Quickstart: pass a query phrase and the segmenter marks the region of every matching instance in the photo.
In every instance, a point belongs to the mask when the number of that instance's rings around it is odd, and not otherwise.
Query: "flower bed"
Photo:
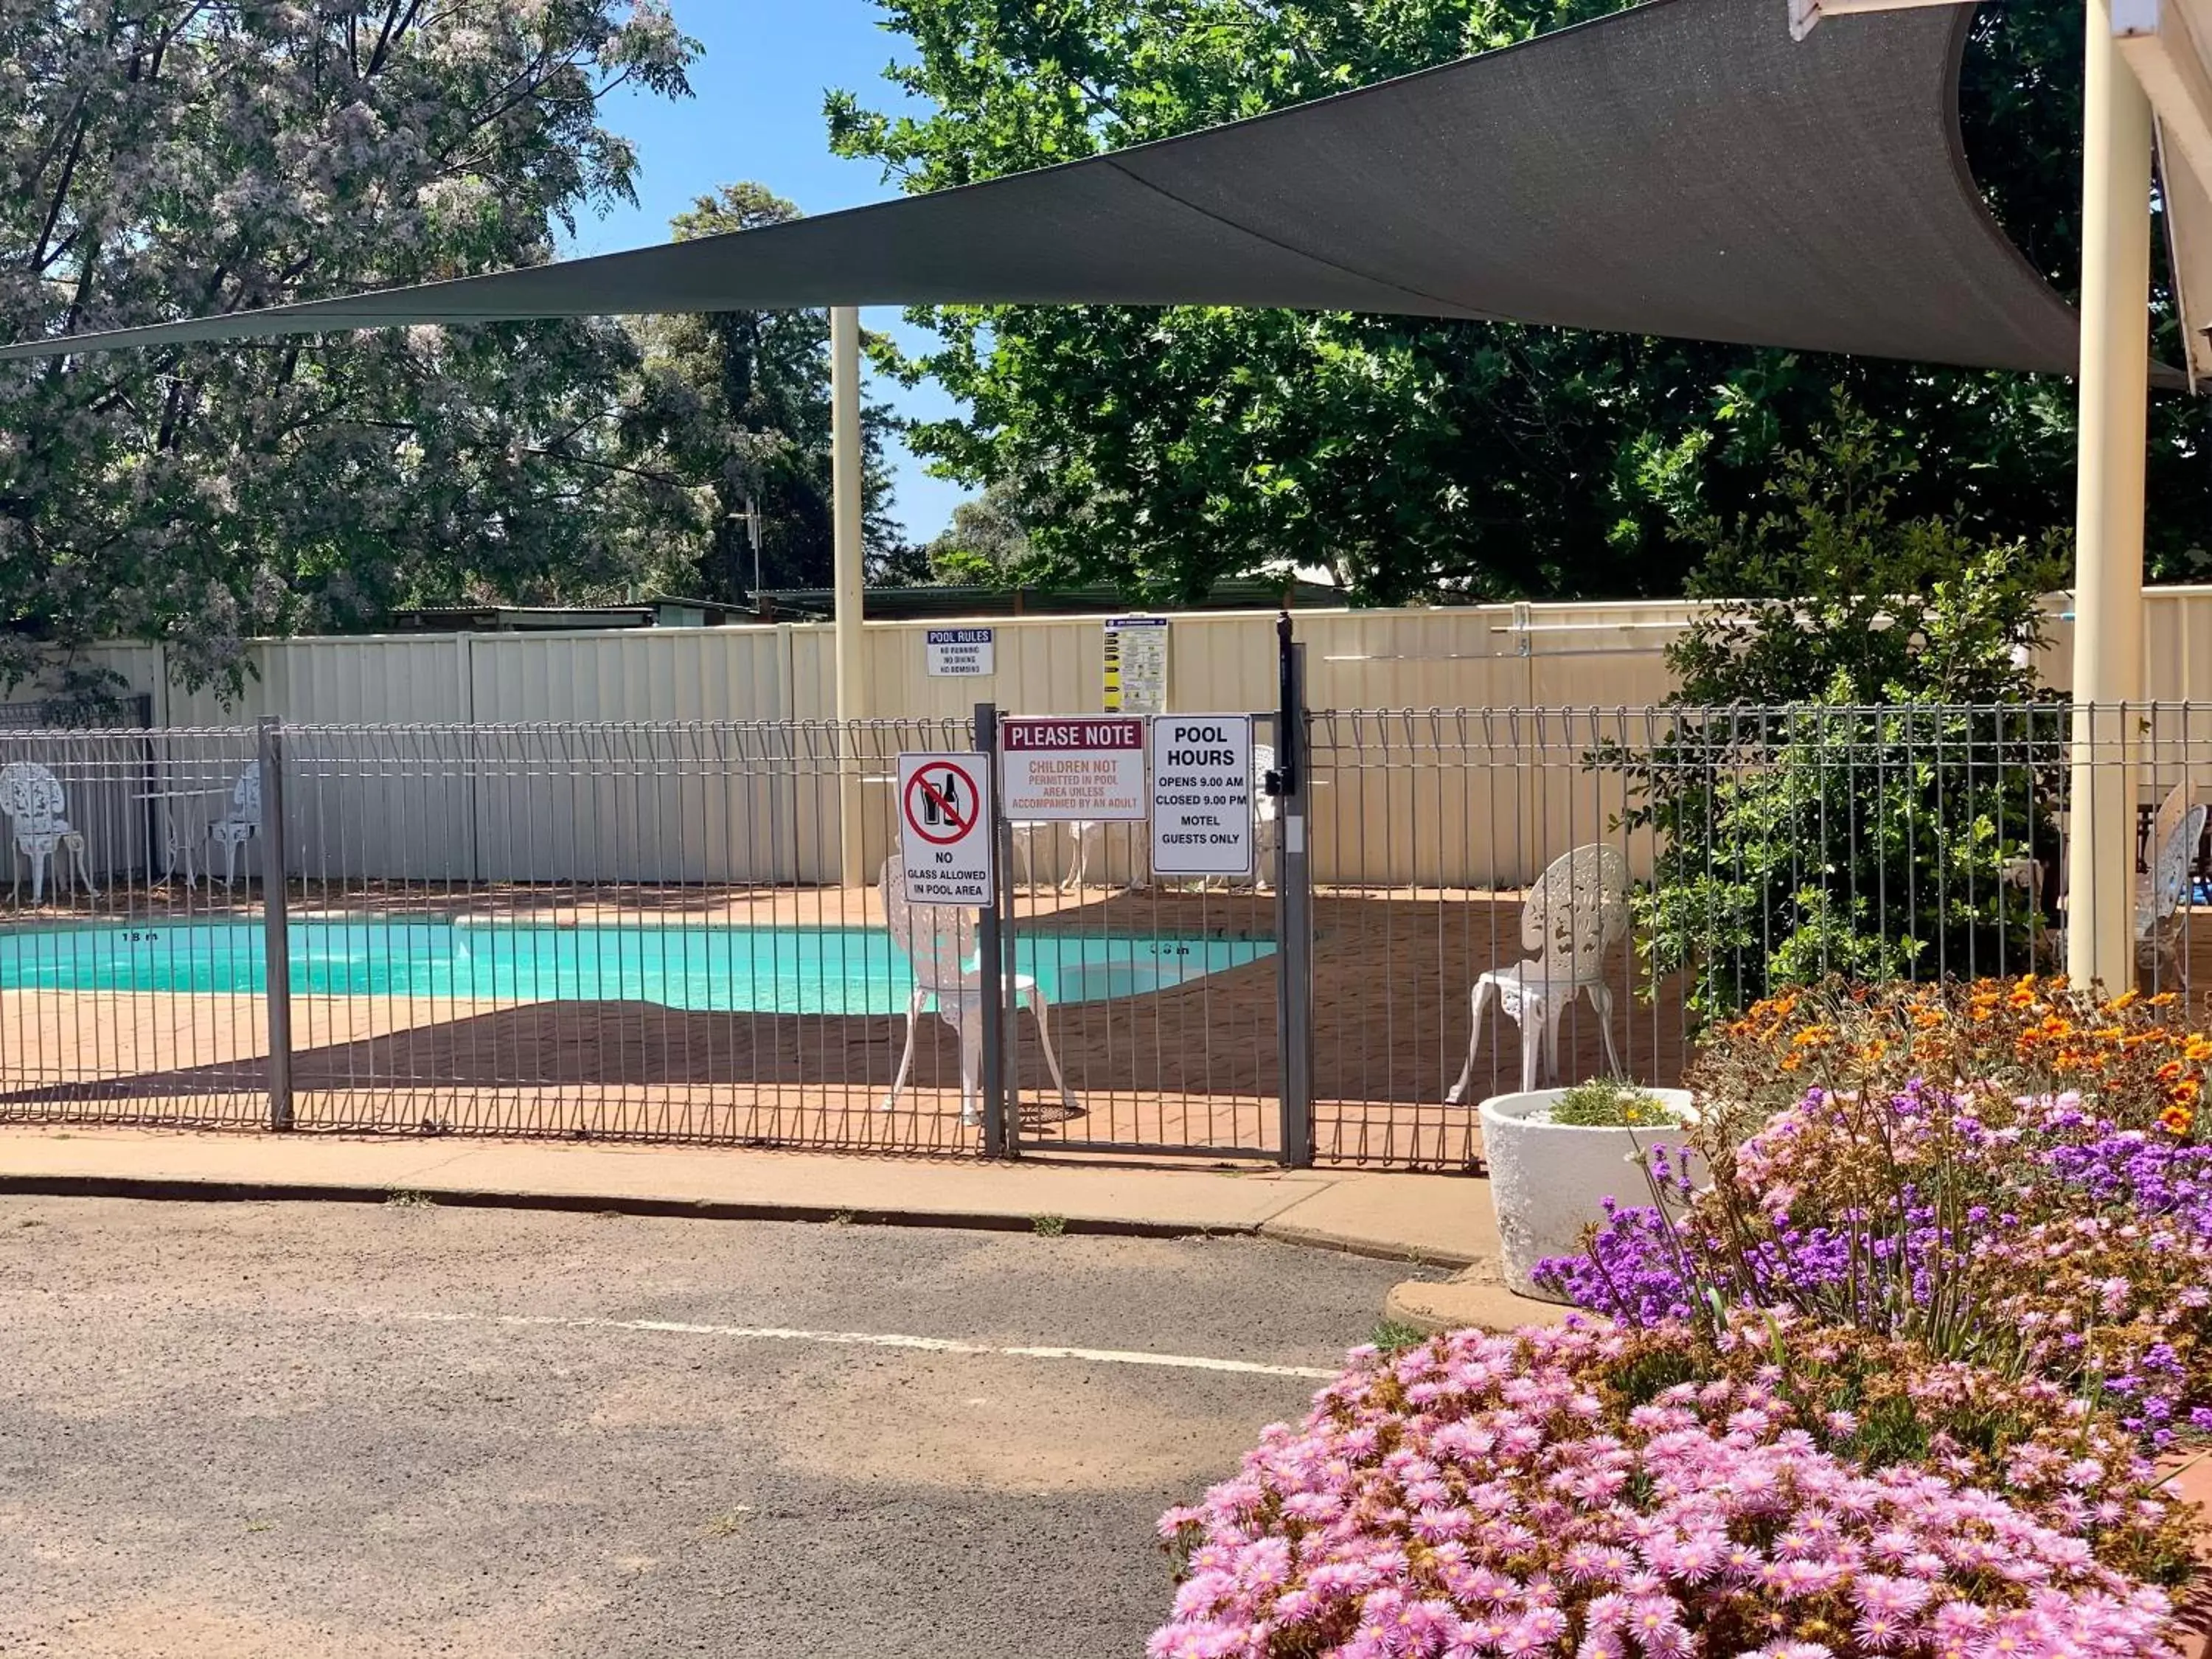
[[[1151,1642],[1153,1659],[1572,1654],[1591,1659],[1756,1653],[1770,1659],[1858,1659],[1858,1656],[2144,1655],[2167,1652],[2174,1628],[2169,1585],[2187,1578],[2186,1524],[2113,1424],[2034,1390],[1925,1369],[1867,1415],[1830,1406],[1820,1379],[1866,1371],[1791,1346],[1794,1332],[1732,1327],[1715,1342],[1678,1325],[1657,1332],[1525,1331],[1507,1337],[1458,1332],[1389,1360],[1369,1351],[1322,1394],[1303,1429],[1269,1428],[1240,1476],[1163,1519],[1163,1533],[1188,1559],[1172,1620]],[[1954,1420],[1979,1425],[1979,1445],[1953,1437]]]
[[[1711,1186],[1695,1194],[1656,1151],[1653,1206],[1617,1206],[1583,1255],[1545,1263],[1536,1276],[1580,1305],[1633,1324],[1693,1317],[1707,1305],[1794,1309],[1818,1319],[1914,1340],[1935,1353],[2055,1381],[2115,1410],[2151,1447],[2164,1448],[2184,1429],[2212,1427],[2212,1150],[2193,1138],[2211,1040],[2168,1028],[2161,1007],[2124,1000],[2104,1004],[2023,981],[1995,986],[1784,999],[1729,1030],[1698,1067],[1704,1122],[1691,1136],[1711,1164]],[[1785,1093],[1769,1084],[1770,1066],[1793,1062]],[[1778,1097],[1790,1102],[1752,1132]]]
[[[1362,1350],[1300,1428],[1271,1427],[1238,1477],[1162,1521],[1184,1572],[1172,1620],[1152,1641],[1156,1659],[1571,1656],[1575,1658],[2115,1659],[2177,1650],[2174,1598],[2197,1589],[2197,1510],[2171,1497],[2149,1459],[2212,1427],[2212,1151],[2197,1133],[2212,1039],[2172,1025],[2169,1002],[2101,1001],[2026,979],[1954,988],[1807,993],[1767,1003],[1721,1031],[1692,1076],[1701,1121],[1669,1139],[1701,1154],[1693,1186],[1680,1145],[1648,1150],[1653,1203],[1615,1206],[1584,1254],[1546,1264],[1550,1282],[1607,1322],[1497,1336],[1457,1332],[1393,1358]]]

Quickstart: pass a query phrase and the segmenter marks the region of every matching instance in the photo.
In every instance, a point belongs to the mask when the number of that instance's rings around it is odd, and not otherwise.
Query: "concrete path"
[[[381,1200],[395,1191],[418,1193],[447,1204],[1031,1230],[1036,1217],[1058,1218],[1070,1232],[1255,1235],[1386,1258],[1460,1267],[1494,1257],[1498,1244],[1486,1182],[1470,1177],[1247,1169],[1139,1167],[1122,1164],[1025,1161],[1014,1164],[730,1149],[574,1146],[540,1143],[235,1134],[145,1130],[0,1128],[0,1192],[220,1198],[243,1195]]]

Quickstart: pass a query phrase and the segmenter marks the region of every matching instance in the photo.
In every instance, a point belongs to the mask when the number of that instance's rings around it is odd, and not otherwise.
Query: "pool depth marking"
[[[487,1324],[512,1328],[562,1328],[724,1337],[729,1339],[896,1349],[955,1355],[1003,1357],[1322,1380],[1334,1379],[1340,1370],[1195,1356],[1048,1346],[1000,1346],[948,1339],[896,1334],[817,1331],[784,1328],[757,1328],[671,1321],[435,1312],[403,1312],[392,1316],[410,1322]]]

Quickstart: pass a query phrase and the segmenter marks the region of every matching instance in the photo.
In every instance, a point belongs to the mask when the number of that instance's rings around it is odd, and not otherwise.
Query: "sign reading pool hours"
[[[1145,756],[1145,722],[1136,719],[1010,717],[1001,720],[1002,798],[1006,817],[1018,822],[1141,822],[1147,815]]]
[[[1133,617],[1109,619],[1105,625],[1103,641],[1103,709],[1109,714],[1139,715],[1164,714],[1167,705],[1169,624],[1167,618]]]
[[[902,826],[901,851],[910,904],[983,907],[994,900],[989,772],[977,754],[902,754],[899,758],[898,788]]]
[[[1156,717],[1152,722],[1152,866],[1158,874],[1190,876],[1249,876],[1253,872],[1255,829],[1252,767],[1252,720],[1249,715],[1176,715]]]
[[[926,632],[927,674],[930,677],[989,677],[995,673],[995,630],[991,628],[931,629]]]

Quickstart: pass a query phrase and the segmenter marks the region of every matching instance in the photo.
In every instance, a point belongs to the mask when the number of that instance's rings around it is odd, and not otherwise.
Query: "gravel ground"
[[[1171,1595],[1151,1527],[1160,1510],[1229,1474],[1261,1424],[1298,1413],[1316,1382],[1286,1376],[822,1341],[764,1331],[918,1335],[991,1349],[1043,1345],[1325,1367],[1369,1332],[1397,1267],[1249,1242],[1116,1240],[360,1206],[210,1206],[0,1197],[0,1654],[384,1659],[388,1656],[681,1655],[1060,1659],[1138,1653]]]

